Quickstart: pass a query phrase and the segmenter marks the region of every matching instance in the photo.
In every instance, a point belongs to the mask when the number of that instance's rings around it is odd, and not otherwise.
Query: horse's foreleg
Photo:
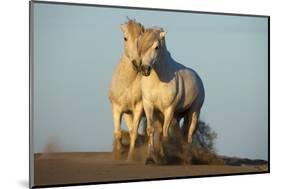
[[[153,130],[153,118],[154,110],[153,105],[149,104],[151,103],[143,102],[145,115],[146,117],[147,126],[146,131],[149,138],[150,138],[151,134],[152,136]]]
[[[144,109],[147,122],[147,126],[146,130],[148,138],[148,153],[146,163],[151,163],[151,161],[155,161],[153,159],[154,149],[154,145],[153,132],[154,134],[153,122],[154,110],[153,105],[148,102],[144,101],[143,100]]]
[[[188,143],[191,144],[193,139],[193,134],[196,128],[197,123],[199,115],[199,113],[195,111],[191,113],[191,123],[189,127],[188,136]]]
[[[163,136],[165,140],[168,136],[169,130],[169,128],[173,119],[174,113],[173,109],[171,108],[167,110],[164,113],[164,117],[163,132]]]
[[[116,147],[118,151],[121,151],[122,146],[121,141],[122,136],[121,127],[121,110],[118,106],[114,105],[113,105],[112,109],[114,125],[114,135],[116,143]]]
[[[143,107],[141,102],[140,105],[139,103],[135,109],[134,108],[133,116],[133,120],[132,129],[130,133],[130,147],[128,157],[128,159],[132,159],[135,146],[135,143],[138,135],[138,131],[139,125],[143,112]]]
[[[133,115],[131,114],[125,114],[123,115],[125,123],[129,131],[130,136],[131,138],[131,134],[133,126]]]

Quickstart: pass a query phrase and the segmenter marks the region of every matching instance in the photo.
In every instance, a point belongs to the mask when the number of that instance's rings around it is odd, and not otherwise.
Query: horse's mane
[[[151,28],[145,29],[145,31],[142,37],[141,38],[141,43],[138,44],[140,45],[138,49],[140,50],[140,53],[144,53],[145,52],[152,46],[155,41],[159,39],[159,33],[164,31],[163,28],[157,27],[153,27]]]
[[[143,24],[141,24],[134,19],[129,19],[131,18],[127,17],[128,21],[124,24],[127,26],[128,32],[133,38],[137,38],[136,37],[140,36],[140,34],[144,32],[144,27],[141,25]]]
[[[153,27],[146,29],[149,30],[155,30],[161,32],[163,32],[165,30],[161,27],[155,26],[151,26]]]

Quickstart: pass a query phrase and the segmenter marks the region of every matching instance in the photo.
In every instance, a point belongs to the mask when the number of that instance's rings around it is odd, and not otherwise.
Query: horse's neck
[[[128,57],[127,58],[124,54],[122,58],[121,59],[122,74],[123,72],[125,76],[126,75],[130,78],[134,79],[136,76],[137,78],[138,72],[133,69],[133,66],[131,62]]]
[[[167,74],[167,72],[172,71],[171,69],[173,65],[174,61],[170,55],[169,51],[165,48],[159,58],[155,64],[155,71],[158,76],[168,75]]]
[[[136,78],[138,75],[138,73],[134,70],[132,65],[129,59],[124,55],[123,55],[120,61],[119,66],[118,75],[118,79],[122,81],[122,83],[128,85],[132,83]]]
[[[169,66],[169,64],[171,64],[173,60],[171,57],[170,53],[167,48],[165,41],[164,40],[163,45],[160,56],[158,60],[157,64],[161,66]]]

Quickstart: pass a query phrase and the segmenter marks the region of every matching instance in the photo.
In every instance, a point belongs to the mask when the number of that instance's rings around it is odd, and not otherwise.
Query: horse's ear
[[[160,38],[161,40],[164,39],[164,38],[166,34],[166,32],[165,31],[161,31],[160,34]]]
[[[145,28],[141,25],[141,30],[143,34],[145,32]]]

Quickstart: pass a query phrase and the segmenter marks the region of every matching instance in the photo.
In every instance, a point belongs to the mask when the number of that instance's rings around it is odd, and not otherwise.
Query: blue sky
[[[63,5],[34,3],[34,25],[33,29],[34,37],[34,141],[34,152],[41,152],[50,140],[54,140],[62,151],[110,151],[112,147],[113,127],[111,112],[111,106],[107,98],[107,94],[112,72],[122,53],[123,37],[119,26],[126,21],[126,17],[134,18],[147,27],[156,26],[163,27],[167,33],[166,38],[167,47],[175,60],[197,71],[201,77],[205,86],[206,96],[201,115],[201,119],[209,124],[218,135],[216,146],[218,154],[267,159],[268,149],[268,93],[268,60],[267,18],[260,17],[231,16],[144,10],[140,10]]]

